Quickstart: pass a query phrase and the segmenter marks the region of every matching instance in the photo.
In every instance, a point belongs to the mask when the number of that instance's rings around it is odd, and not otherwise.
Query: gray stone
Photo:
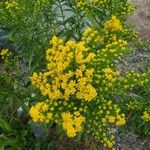
[[[36,139],[43,139],[43,141],[46,137],[46,131],[40,124],[36,123],[31,123],[31,125],[30,126],[33,133]]]
[[[9,48],[8,35],[6,31],[2,29],[0,29],[0,49],[7,48]]]

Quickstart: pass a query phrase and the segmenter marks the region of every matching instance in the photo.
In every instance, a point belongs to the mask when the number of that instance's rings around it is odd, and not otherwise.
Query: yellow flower
[[[39,112],[38,109],[35,109],[34,106],[32,106],[29,112],[30,116],[31,116],[33,121],[35,122],[39,122],[37,121],[39,120],[37,116],[39,116]]]
[[[107,74],[113,73],[113,70],[110,68],[106,68],[102,70],[104,71],[103,72]]]
[[[68,137],[72,137],[76,136],[76,132],[74,128],[72,127],[67,129],[67,133]]]
[[[80,126],[85,120],[86,119],[82,116],[78,116],[80,117],[77,117],[74,119],[74,123],[76,127]]]
[[[104,25],[104,30],[105,28],[106,32],[110,31],[114,32],[115,31],[123,31],[123,29],[120,21],[119,18],[118,20],[116,16],[112,16],[110,20],[106,21]]]
[[[46,58],[48,62],[47,65],[47,70],[43,73],[33,73],[32,77],[31,78],[32,85],[37,88],[39,88],[43,96],[48,96],[50,99],[55,100],[60,99],[69,100],[70,96],[73,95],[80,99],[84,100],[89,101],[95,98],[97,94],[95,88],[90,84],[88,84],[92,82],[92,77],[94,72],[94,68],[86,68],[88,63],[94,58],[95,54],[93,53],[88,53],[87,55],[83,55],[88,52],[86,51],[89,50],[85,47],[85,43],[83,41],[76,43],[75,41],[71,40],[65,43],[60,39],[58,37],[54,36],[51,41],[50,44],[51,42],[52,47],[47,50],[46,54]],[[75,63],[76,68],[72,72],[72,63]],[[83,92],[84,90],[85,94],[84,96]],[[83,57],[86,56],[85,58]]]
[[[142,119],[146,121],[150,121],[150,114],[146,111],[144,111],[143,114]]]
[[[47,113],[47,117],[49,121],[52,117],[52,113]]]
[[[68,112],[64,113],[66,112],[62,113],[63,125],[64,130],[65,128],[68,137],[72,137],[76,136],[77,132],[81,132],[82,129],[81,125],[84,123],[85,119],[83,116],[81,116],[79,112],[74,112],[75,116],[72,115]]]
[[[89,54],[85,59],[83,62],[90,62],[92,60],[94,60],[92,59],[96,56],[95,55],[94,53],[89,53]]]
[[[107,119],[106,121],[106,118],[102,118],[102,122],[105,123],[106,123]]]
[[[83,70],[77,69],[75,73],[77,77],[82,77],[82,71]]]
[[[114,77],[110,74],[106,75],[105,74],[106,79],[110,80]]]
[[[86,76],[88,77],[93,76],[94,70],[92,67],[91,69],[87,69],[86,72]]]
[[[10,49],[4,49],[2,50],[1,50],[0,54],[2,57],[2,59],[4,59],[12,55],[12,52],[8,50]]]
[[[63,112],[65,113],[62,113],[62,117],[64,121],[70,121],[72,117],[72,115],[71,114],[67,112],[68,113]]]
[[[76,44],[75,41],[71,40],[70,40],[66,43],[66,47],[67,46],[71,48],[75,48]]]
[[[7,1],[5,2],[6,8],[7,9],[14,8],[12,9],[17,8],[18,8],[18,3],[14,2],[9,2]]]
[[[107,144],[108,148],[112,148],[113,147],[113,143],[109,141],[107,141]]]
[[[116,123],[117,127],[118,126],[124,125],[126,121],[125,118],[121,118],[120,116],[120,118]]]
[[[47,111],[49,106],[47,104],[43,104],[41,110],[43,111]]]
[[[113,116],[109,116],[108,120],[109,120],[110,123],[114,123],[115,121],[115,117]]]
[[[49,106],[49,105],[43,102],[40,102],[38,103],[34,106],[31,107],[29,113],[34,123],[35,122],[47,122],[47,123],[51,120],[52,116],[52,113],[47,113]]]
[[[81,78],[80,78],[78,83],[80,83],[78,84],[82,86],[85,85],[87,82],[87,78],[85,77]]]
[[[83,63],[83,56],[82,52],[78,52],[80,53],[76,54],[76,62],[79,64]]]
[[[80,114],[80,112],[79,111],[75,111],[74,114],[75,116],[79,116]]]
[[[76,44],[76,53],[79,53],[83,51],[87,51],[88,49],[83,45],[86,44],[82,41]]]
[[[103,44],[104,38],[99,35],[98,31],[95,31],[95,30],[91,28],[88,28],[84,30],[86,31],[83,32],[83,36],[82,37],[83,41],[85,41],[87,43],[92,43],[93,45],[92,47],[94,48],[94,45],[93,42],[96,43],[100,44],[98,43]]]

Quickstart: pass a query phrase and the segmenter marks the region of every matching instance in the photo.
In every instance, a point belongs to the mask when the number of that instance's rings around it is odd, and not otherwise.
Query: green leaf
[[[48,143],[47,150],[51,150],[53,148],[54,142],[55,141],[51,141]]]
[[[8,123],[3,119],[0,117],[0,127],[4,132],[9,133],[13,130],[12,129]]]
[[[1,145],[0,148],[0,150],[4,150],[4,145]]]
[[[19,145],[17,140],[15,139],[11,139],[4,135],[0,135],[0,145],[9,146],[11,147],[11,150],[21,150],[20,146]]]

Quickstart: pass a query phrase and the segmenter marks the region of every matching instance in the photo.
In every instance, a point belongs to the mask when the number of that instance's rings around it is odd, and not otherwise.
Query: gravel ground
[[[118,132],[117,137],[117,143],[116,150],[150,150],[150,139],[144,139],[144,140],[139,138],[136,134],[129,132],[125,134],[119,134]]]

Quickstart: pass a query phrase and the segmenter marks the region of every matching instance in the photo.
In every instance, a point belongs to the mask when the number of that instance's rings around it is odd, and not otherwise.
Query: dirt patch
[[[137,7],[138,5],[138,8],[130,18],[129,16],[129,21],[134,25],[140,34],[140,38],[143,40],[150,40],[150,0],[129,0],[130,2],[132,1]]]

